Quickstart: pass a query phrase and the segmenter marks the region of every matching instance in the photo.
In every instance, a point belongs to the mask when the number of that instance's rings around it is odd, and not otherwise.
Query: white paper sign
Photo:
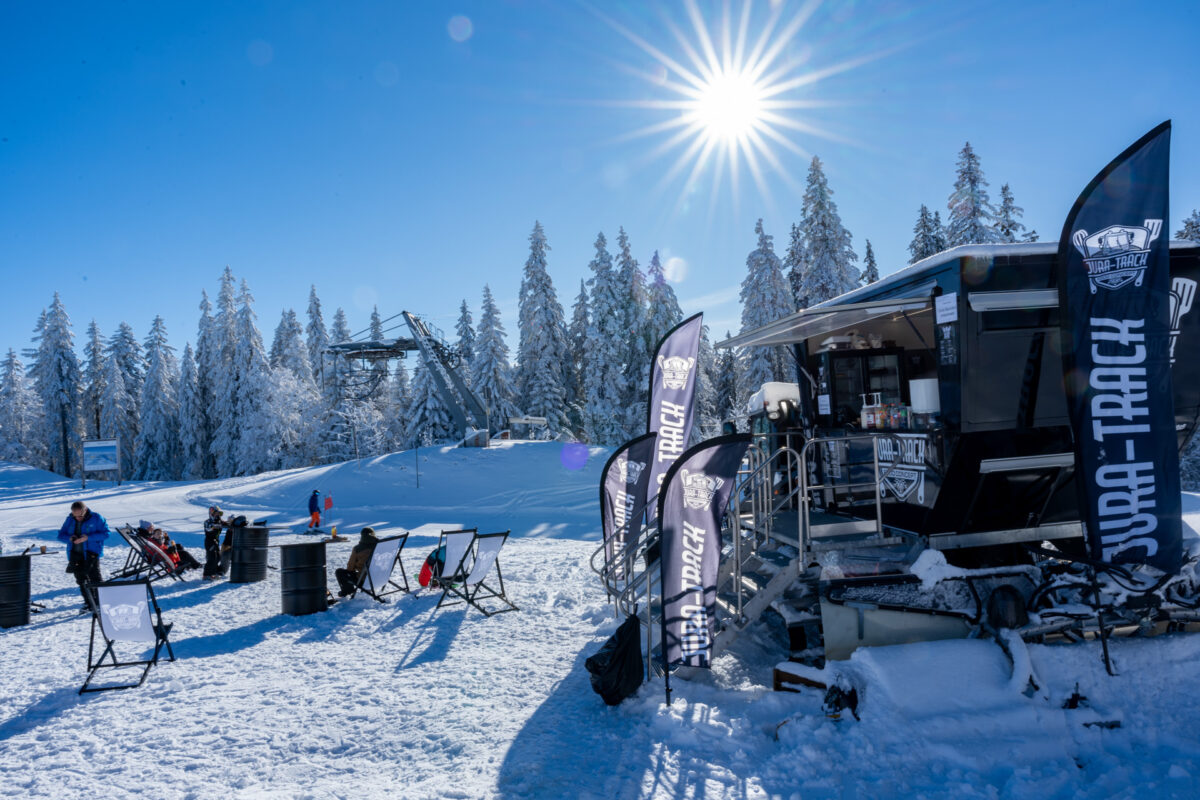
[[[957,292],[943,294],[935,298],[935,311],[937,324],[950,323],[957,321]]]
[[[818,413],[822,415],[827,415],[831,413],[830,395],[826,394],[818,395]]]

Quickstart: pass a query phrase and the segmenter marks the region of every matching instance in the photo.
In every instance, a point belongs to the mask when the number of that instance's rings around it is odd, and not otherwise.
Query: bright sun
[[[756,130],[761,123],[763,110],[763,91],[747,73],[730,71],[718,73],[700,90],[690,113],[703,128],[709,137],[727,143],[732,143]]]

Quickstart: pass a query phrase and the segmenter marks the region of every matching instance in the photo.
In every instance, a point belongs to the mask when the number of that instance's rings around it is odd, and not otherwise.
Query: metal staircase
[[[713,645],[713,658],[722,653],[770,607],[776,607],[791,627],[806,628],[810,640],[820,626],[814,610],[816,571],[807,569],[819,552],[835,540],[844,545],[881,546],[906,541],[886,534],[878,512],[882,482],[892,467],[882,468],[875,457],[870,481],[853,481],[851,471],[818,479],[818,447],[847,447],[851,440],[874,438],[870,436],[807,440],[798,453],[787,440],[771,435],[756,436],[737,476],[721,532],[722,547],[717,586],[717,629]],[[656,521],[629,532],[624,543],[609,553],[603,543],[591,556],[591,566],[599,576],[618,616],[636,614],[643,625],[646,675],[662,675],[662,661],[659,651],[662,600],[659,560],[660,533]],[[811,507],[826,493],[851,494],[873,489],[874,519],[864,519],[825,514]],[[631,521],[643,519],[645,508],[630,516]],[[690,668],[679,668],[676,673],[686,675]]]

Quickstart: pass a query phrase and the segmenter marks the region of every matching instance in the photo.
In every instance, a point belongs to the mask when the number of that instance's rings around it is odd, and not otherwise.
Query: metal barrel
[[[267,569],[267,547],[269,531],[266,527],[246,526],[234,529],[233,533],[230,574],[229,582],[234,583],[247,583],[265,580]]]
[[[0,627],[7,628],[28,624],[30,619],[30,555],[11,555],[0,557]]]
[[[310,542],[281,546],[281,596],[283,613],[291,615],[305,615],[325,610],[327,606],[327,584],[325,542]]]

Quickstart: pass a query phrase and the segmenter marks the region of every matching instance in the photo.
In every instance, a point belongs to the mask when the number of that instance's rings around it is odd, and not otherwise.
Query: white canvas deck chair
[[[360,590],[380,602],[388,602],[385,596],[397,593],[410,591],[401,556],[408,537],[408,532],[399,535],[379,539],[374,548],[368,567],[360,572],[356,591]],[[399,565],[401,584],[392,580],[395,565]]]
[[[154,543],[138,535],[130,525],[118,526],[117,531],[130,547],[124,567],[113,575],[113,579],[139,578],[144,575],[148,580],[153,581],[169,576],[176,580],[182,580],[182,574],[178,567],[163,550]]]
[[[454,575],[462,577],[458,580],[441,581],[443,593],[438,604],[438,608],[464,602],[488,616],[518,609],[506,596],[498,556],[510,532],[504,532],[474,535],[459,563]],[[489,579],[494,567],[494,580]],[[449,596],[456,598],[447,602]],[[447,566],[451,563],[447,557]]]
[[[452,531],[442,531],[439,540],[439,549],[443,549],[444,557],[441,574],[437,576],[435,586],[441,586],[447,583],[460,582],[465,578],[471,552],[471,546],[477,533],[477,528]]]
[[[148,578],[134,581],[110,581],[87,585],[95,600],[92,604],[92,620],[88,656],[88,675],[79,693],[138,687],[143,683],[151,666],[157,664],[164,645],[171,661],[176,660],[168,638],[172,625],[163,622],[161,613]],[[113,685],[94,686],[90,685],[99,670],[143,666],[136,682]],[[118,642],[139,645],[143,651],[148,644],[154,646],[150,658],[123,661],[118,658],[114,647]],[[104,643],[104,647],[97,658],[97,631]]]

